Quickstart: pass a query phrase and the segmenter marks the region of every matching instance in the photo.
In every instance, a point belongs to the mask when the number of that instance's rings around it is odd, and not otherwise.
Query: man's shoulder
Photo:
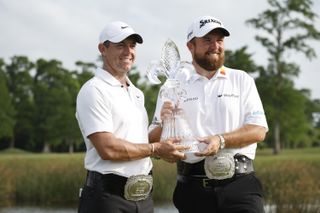
[[[230,78],[244,78],[251,79],[254,78],[245,71],[238,69],[231,68],[227,67],[224,67],[227,74]]]
[[[104,91],[104,93],[108,91],[106,88],[106,84],[100,79],[94,76],[95,77],[93,77],[84,83],[81,87],[79,91],[78,96],[83,96],[87,98],[89,97],[87,96],[92,96],[95,94],[104,94],[100,91]]]
[[[237,69],[224,66],[223,69],[224,67],[225,71],[231,74],[235,75],[239,75],[248,74],[243,70]]]
[[[93,88],[99,87],[101,83],[100,81],[101,81],[100,79],[94,76],[88,80],[81,86],[81,90],[82,90],[86,89],[85,90]]]

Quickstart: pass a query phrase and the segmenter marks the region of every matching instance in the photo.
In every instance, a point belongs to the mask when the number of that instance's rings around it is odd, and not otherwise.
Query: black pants
[[[121,196],[105,191],[102,186],[98,183],[95,187],[84,186],[80,197],[79,204],[78,213],[153,213],[154,211],[152,196],[151,193],[148,198],[144,200],[136,202],[127,200]]]
[[[213,213],[264,213],[262,193],[262,187],[260,182],[253,173],[236,178],[234,181],[225,185],[217,186],[210,188],[204,188],[199,185],[195,185],[184,183],[178,181],[174,192],[173,199],[174,204],[180,213],[195,213],[199,212],[204,213],[208,212]]]

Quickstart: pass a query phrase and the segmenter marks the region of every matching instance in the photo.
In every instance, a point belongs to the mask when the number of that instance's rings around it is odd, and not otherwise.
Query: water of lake
[[[0,208],[0,213],[75,213],[78,211],[74,208],[72,209],[62,208],[47,208],[29,207],[8,207],[4,208]],[[153,213],[178,213],[178,211],[171,205],[162,205],[160,206],[155,206],[155,212]]]

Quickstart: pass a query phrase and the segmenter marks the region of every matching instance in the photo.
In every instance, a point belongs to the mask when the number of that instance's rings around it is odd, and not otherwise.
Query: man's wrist
[[[216,135],[219,137],[219,149],[224,149],[225,147],[225,139],[223,135],[221,134]]]
[[[151,156],[153,156],[155,151],[155,149],[154,144],[150,144],[151,146]]]
[[[152,143],[151,142],[150,147],[151,152],[150,157],[151,157],[155,159],[160,159],[156,154],[156,148],[154,144]]]

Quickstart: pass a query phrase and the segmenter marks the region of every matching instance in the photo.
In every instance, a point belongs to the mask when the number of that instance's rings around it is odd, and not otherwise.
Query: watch
[[[225,147],[225,140],[222,134],[218,134],[217,136],[219,137],[220,141],[219,140],[220,144],[219,149],[224,149]]]

